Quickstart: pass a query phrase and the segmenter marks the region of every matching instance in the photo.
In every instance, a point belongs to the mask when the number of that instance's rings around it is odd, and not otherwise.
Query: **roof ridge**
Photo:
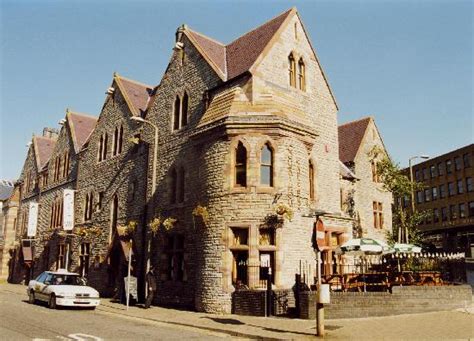
[[[116,72],[114,72],[114,78],[116,78],[127,81],[131,82],[136,84],[147,88],[154,89],[156,86],[149,85],[139,81],[131,79],[127,77],[125,77],[121,75]]]
[[[187,30],[191,32],[199,35],[205,38],[218,44],[223,46],[225,49],[226,45],[219,41],[204,34],[200,32],[194,30],[188,27],[186,27]]]
[[[260,28],[279,18],[285,15],[294,10],[295,10],[295,7],[291,7],[290,9],[272,18],[248,31],[232,41],[226,45],[225,44],[226,47],[232,44],[238,40],[246,36]]]
[[[338,127],[342,127],[346,125],[352,124],[358,122],[370,119],[373,119],[373,116],[367,116],[365,117],[351,121],[338,125]]]
[[[96,119],[97,121],[98,117],[96,116],[94,116],[90,114],[79,112],[71,110],[69,110],[68,113],[80,116]]]

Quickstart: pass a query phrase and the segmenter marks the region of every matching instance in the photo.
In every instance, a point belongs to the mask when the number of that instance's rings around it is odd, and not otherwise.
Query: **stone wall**
[[[369,292],[365,293],[353,292],[331,292],[331,304],[324,304],[325,312],[325,318],[329,319],[350,318],[360,318],[365,317],[420,313],[435,311],[450,310],[458,308],[463,308],[470,304],[472,300],[472,288],[468,285],[455,285],[451,286],[416,286],[392,287],[392,293],[380,292]],[[315,319],[316,315],[315,302],[316,292],[302,292],[300,299],[302,303],[301,313],[300,318]]]

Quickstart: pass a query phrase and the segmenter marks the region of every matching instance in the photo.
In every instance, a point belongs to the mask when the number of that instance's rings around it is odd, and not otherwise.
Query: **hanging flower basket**
[[[197,205],[194,209],[192,213],[194,217],[201,217],[201,218],[206,226],[207,225],[209,218],[209,214],[206,206]]]
[[[177,219],[171,217],[167,217],[163,222],[163,226],[166,231],[168,231],[174,228],[175,224],[177,221]]]
[[[138,223],[135,221],[129,221],[127,225],[121,225],[117,226],[117,231],[119,236],[122,237],[131,237],[131,236],[136,230],[138,226]]]
[[[154,235],[158,232],[162,222],[161,219],[161,217],[157,217],[150,221],[148,225],[148,226],[150,230],[153,234]]]
[[[294,214],[292,209],[288,206],[284,204],[281,203],[277,205],[275,209],[276,214],[290,221],[292,220]]]

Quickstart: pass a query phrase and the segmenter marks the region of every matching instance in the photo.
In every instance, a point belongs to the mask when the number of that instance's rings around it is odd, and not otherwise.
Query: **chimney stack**
[[[42,136],[45,137],[53,139],[57,138],[59,134],[59,130],[54,128],[46,127],[44,129],[43,127],[43,132]]]

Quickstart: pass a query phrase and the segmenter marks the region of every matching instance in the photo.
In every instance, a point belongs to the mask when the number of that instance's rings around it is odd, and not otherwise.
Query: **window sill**
[[[273,187],[267,186],[260,186],[262,187],[257,187],[256,192],[258,194],[274,194],[276,192],[276,188],[272,186]]]

